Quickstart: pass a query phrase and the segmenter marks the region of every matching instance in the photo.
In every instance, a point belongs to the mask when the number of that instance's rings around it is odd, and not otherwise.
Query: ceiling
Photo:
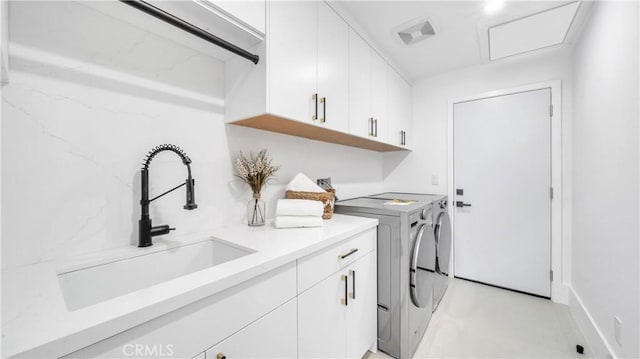
[[[393,65],[410,80],[416,79],[465,67],[488,62],[486,35],[489,27],[563,5],[573,1],[506,1],[501,9],[492,14],[484,13],[487,1],[351,1],[334,1],[344,15],[357,23],[356,30],[382,52]],[[436,35],[411,45],[405,45],[395,33],[399,26],[420,18],[428,19],[434,26]]]

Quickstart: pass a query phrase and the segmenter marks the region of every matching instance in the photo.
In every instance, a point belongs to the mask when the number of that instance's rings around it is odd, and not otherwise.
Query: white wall
[[[339,195],[343,198],[382,191],[382,154],[224,124],[224,65],[216,59],[75,2],[10,2],[11,82],[2,89],[2,263],[4,268],[136,244],[140,191],[139,169],[145,154],[156,144],[173,143],[183,148],[191,158],[198,210],[184,211],[184,188],[151,204],[151,214],[154,224],[170,224],[177,228],[172,237],[243,221],[250,192],[233,174],[232,163],[240,150],[256,152],[266,147],[281,170],[263,195],[268,203],[268,217],[273,216],[276,197],[283,196],[283,185],[300,171],[312,178],[331,176]],[[185,168],[173,153],[162,153],[151,163],[151,195],[159,193],[185,180]]]
[[[384,155],[384,190],[397,191],[446,194],[448,181],[447,160],[447,121],[448,101],[492,91],[555,80],[562,80],[562,202],[561,255],[554,256],[555,268],[561,267],[561,276],[556,272],[555,282],[565,284],[570,282],[571,259],[570,255],[571,243],[571,83],[570,48],[566,47],[543,52],[539,54],[513,58],[442,74],[416,81],[413,87],[413,134],[414,150],[409,153],[388,153]],[[555,300],[566,302],[566,288],[558,285],[553,295]],[[432,185],[432,175],[439,175],[439,185]]]
[[[603,357],[608,354],[606,347],[617,357],[640,358],[639,283],[639,160],[638,121],[639,117],[638,2],[600,2],[595,5],[589,23],[573,53],[574,105],[573,128],[573,262],[572,284],[575,296],[570,305],[589,342],[593,344],[596,355]],[[621,346],[614,339],[614,315],[623,321]],[[598,330],[605,341],[604,346],[598,337]]]
[[[384,158],[385,190],[398,190],[402,191],[445,194],[447,189],[447,108],[449,100],[496,90],[551,80],[563,80],[563,95],[564,106],[563,113],[566,119],[570,118],[567,94],[570,94],[570,81],[571,75],[568,48],[557,51],[546,52],[541,55],[527,57],[523,59],[510,59],[489,64],[476,66],[418,80],[413,85],[413,130],[414,150],[410,152],[385,153]],[[430,180],[435,173],[440,177],[439,185],[433,185]]]

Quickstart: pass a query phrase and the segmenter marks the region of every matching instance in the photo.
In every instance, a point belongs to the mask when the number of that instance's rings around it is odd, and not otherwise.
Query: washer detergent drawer
[[[328,248],[298,260],[298,293],[302,292],[309,288],[323,279],[350,264],[375,249],[376,241],[376,229],[373,228]]]

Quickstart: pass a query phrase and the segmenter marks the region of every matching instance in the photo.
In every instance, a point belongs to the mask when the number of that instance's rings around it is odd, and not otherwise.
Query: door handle
[[[373,123],[374,119],[372,118],[373,117],[369,118],[369,136],[373,137],[374,136],[373,129]]]
[[[340,302],[346,306],[348,306],[348,283],[347,278],[349,278],[345,275],[341,275],[341,279],[344,280],[344,298]]]
[[[456,207],[460,208],[467,207],[471,207],[471,204],[465,203],[462,201],[456,201]]]
[[[323,106],[323,115],[321,119],[320,117],[320,122],[323,123],[327,122],[326,121],[326,97],[322,97],[320,100],[320,102]]]
[[[378,138],[378,125],[377,127],[378,120],[376,119],[374,119],[374,129],[375,127],[374,137]]]
[[[352,277],[352,290],[351,297],[354,301],[356,298],[356,285],[355,270],[349,270],[349,273]]]
[[[312,97],[315,103],[315,107],[314,114],[312,117],[313,122],[314,121],[318,119],[318,94],[316,93],[314,93]]]

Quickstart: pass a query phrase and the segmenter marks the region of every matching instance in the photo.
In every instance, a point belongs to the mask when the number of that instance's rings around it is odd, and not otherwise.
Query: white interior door
[[[455,245],[455,276],[542,296],[550,298],[551,242],[551,89],[541,89],[454,104],[454,177]],[[471,205],[461,207],[458,202]]]

